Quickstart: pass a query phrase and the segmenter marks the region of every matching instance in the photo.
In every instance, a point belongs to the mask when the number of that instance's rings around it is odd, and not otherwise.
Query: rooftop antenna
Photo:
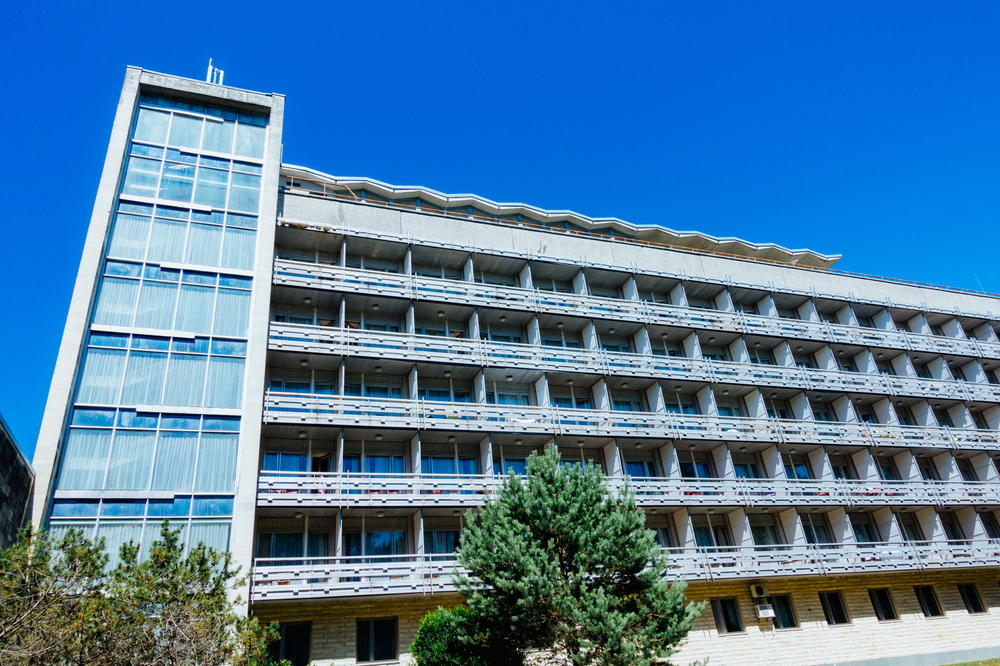
[[[214,66],[211,58],[210,57],[205,82],[218,85],[223,85],[224,71],[220,68]]]

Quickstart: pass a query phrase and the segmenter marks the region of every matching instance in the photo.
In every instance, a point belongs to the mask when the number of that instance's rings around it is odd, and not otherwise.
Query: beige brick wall
[[[764,581],[771,594],[790,594],[800,627],[775,631],[769,622],[755,619],[748,580],[690,584],[688,598],[699,600],[721,597],[737,597],[745,629],[743,633],[718,635],[710,607],[697,621],[681,651],[671,661],[679,665],[707,659],[712,666],[727,664],[818,664],[986,648],[991,648],[1000,656],[1000,569],[949,572],[894,573],[875,575],[771,579]],[[355,621],[360,618],[398,617],[401,649],[407,650],[422,616],[438,606],[453,606],[461,600],[456,596],[423,596],[419,595],[306,602],[269,602],[257,605],[254,612],[265,621],[312,621],[312,663],[318,666],[346,666],[355,664]],[[846,625],[827,626],[817,593],[826,590],[841,590],[852,622]],[[900,620],[882,623],[875,617],[866,590],[873,587],[889,587]],[[946,615],[942,618],[924,618],[914,594],[913,585],[933,585]],[[988,612],[978,615],[967,614],[955,584],[962,582],[976,582]],[[410,663],[404,651],[401,663]]]

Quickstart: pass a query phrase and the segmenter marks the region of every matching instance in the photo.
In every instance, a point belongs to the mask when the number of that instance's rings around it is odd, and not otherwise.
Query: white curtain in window
[[[154,282],[146,280],[143,284],[135,318],[135,326],[143,328],[150,328],[168,330],[172,328],[172,324],[178,288],[176,284],[170,283]]]
[[[218,266],[223,229],[219,226],[192,223],[189,233],[189,239],[186,256],[187,263],[208,266]]]
[[[195,520],[191,522],[188,534],[189,537],[188,542],[190,547],[194,547],[200,543],[220,551],[228,551],[230,524],[228,521],[224,522],[214,521],[201,521]]]
[[[182,406],[201,406],[204,390],[204,381],[207,362],[207,357],[198,355],[180,354],[171,354],[168,369],[164,399],[164,404]]]
[[[241,401],[244,360],[240,358],[224,357],[212,357],[209,364],[208,383],[205,399],[205,406],[212,407],[236,407],[240,406]]]
[[[121,405],[153,405],[160,404],[164,375],[167,363],[167,354],[163,353],[131,351],[126,370]]]
[[[263,156],[263,152],[265,132],[265,127],[240,123],[237,127],[235,153],[240,155],[259,158]]]
[[[96,305],[94,319],[95,323],[113,325],[131,325],[139,284],[139,280],[108,277],[102,278]]]
[[[150,224],[150,218],[120,213],[116,217],[113,228],[108,252],[108,256],[113,257],[136,259],[140,260],[144,258]]]
[[[93,490],[102,489],[112,430],[71,428],[63,446],[61,466],[56,488],[75,490]]]
[[[222,263],[222,267],[249,270],[253,267],[256,232],[252,230],[229,228],[224,231],[224,243]]]
[[[168,431],[160,434],[153,472],[152,490],[191,491],[198,443],[198,434],[193,432],[174,432]]]
[[[139,521],[103,522],[97,528],[96,537],[105,539],[105,551],[109,557],[108,565],[110,569],[120,563],[120,547],[130,541],[139,546],[142,536],[142,523]]]
[[[151,520],[149,520],[142,529],[142,541],[140,551],[140,561],[148,560],[151,549],[152,543],[159,539],[161,527],[162,523]],[[177,529],[172,524],[171,529]]]
[[[233,121],[222,121],[206,120],[204,131],[203,145],[202,146],[204,150],[226,153],[232,153],[233,135],[234,124]]]
[[[166,134],[170,116],[168,112],[142,108],[139,111],[134,134],[134,138],[138,140],[161,144],[165,143]]]
[[[66,534],[69,530],[80,530],[85,538],[93,538],[93,533],[97,522],[92,520],[90,521],[75,521],[71,522],[59,521],[52,521],[48,528],[48,534],[52,543],[58,543]]]
[[[87,350],[77,396],[77,401],[81,403],[108,404],[113,404],[117,401],[126,352],[122,350],[92,348]]]
[[[176,146],[191,148],[197,148],[200,146],[202,119],[197,117],[193,117],[179,114],[174,114],[170,134],[170,144]]]
[[[158,262],[183,262],[186,233],[188,224],[182,221],[155,219],[153,225],[149,243],[148,260]]]
[[[175,329],[200,333],[209,333],[211,329],[212,308],[214,299],[215,288],[189,285],[182,285],[178,302]]]
[[[195,487],[195,492],[233,492],[238,435],[234,434],[227,434],[209,433],[202,436],[201,446],[198,462],[198,468]]]
[[[258,208],[260,181],[259,176],[233,172],[231,178],[231,185],[229,201],[229,209],[251,212],[257,212]]]
[[[250,300],[250,292],[219,288],[218,292],[213,333],[218,335],[244,337],[246,335],[248,311]]]
[[[127,431],[119,430],[115,436],[109,463],[106,487],[110,489],[127,490],[142,490],[148,487],[149,477],[156,437],[156,433],[152,431]]]

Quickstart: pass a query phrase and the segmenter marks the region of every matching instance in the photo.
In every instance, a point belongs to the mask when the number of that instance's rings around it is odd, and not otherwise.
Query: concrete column
[[[882,309],[875,313],[875,314],[872,318],[874,324],[877,329],[892,331],[897,330],[890,314],[886,309]]]
[[[589,290],[584,272],[581,270],[577,272],[572,281],[574,293],[581,295],[589,295]]]
[[[888,398],[884,398],[871,405],[880,424],[895,425],[899,425],[899,421],[890,401]]]
[[[794,508],[789,508],[781,511],[775,514],[777,522],[781,528],[785,538],[790,545],[802,547],[808,544],[805,533],[798,511]]]
[[[633,336],[633,342],[634,348],[637,354],[650,355],[652,354],[652,347],[647,328],[643,326],[639,328]]]
[[[413,253],[412,246],[408,246],[406,250],[404,255],[403,262],[402,273],[406,275],[410,275],[414,274],[413,267],[413,260],[412,255]]]
[[[808,299],[798,306],[797,311],[801,319],[805,321],[818,322],[822,321],[817,309],[812,299]]]
[[[918,313],[908,320],[908,325],[913,333],[924,335],[931,335],[932,333],[926,318],[923,313]]]
[[[463,280],[470,282],[475,282],[475,268],[472,254],[469,254],[463,267]]]
[[[818,369],[833,371],[839,371],[839,367],[835,355],[829,346],[823,346],[816,352],[815,356],[817,363]]]
[[[944,452],[929,458],[935,466],[940,476],[943,481],[960,482],[964,480],[958,467],[952,452]]]
[[[405,333],[410,334],[415,334],[416,330],[415,321],[415,308],[413,303],[411,302],[408,306],[405,313]]]
[[[538,346],[542,344],[539,322],[537,316],[532,316],[528,323],[527,330],[527,335],[529,344]]]
[[[760,455],[764,469],[765,477],[775,480],[787,480],[787,477],[778,447],[773,445],[762,450]]]
[[[333,471],[337,473],[343,473],[344,445],[344,438],[343,431],[339,431],[334,440],[334,467]]]
[[[592,321],[588,321],[584,327],[582,333],[582,342],[583,348],[591,350],[597,350],[601,349],[600,341],[595,327]]]
[[[480,319],[478,310],[474,310],[470,316],[468,322],[468,338],[471,340],[480,340],[482,336]]]
[[[875,460],[870,450],[866,449],[861,449],[850,455],[852,462],[858,474],[859,480],[874,481],[879,481],[880,477]]]
[[[777,307],[775,306],[773,298],[770,294],[767,294],[758,301],[757,306],[758,311],[761,316],[772,317],[778,317]]]
[[[714,300],[714,304],[717,309],[724,312],[735,312],[735,307],[728,288],[723,288],[716,296]]]
[[[666,404],[662,389],[659,383],[654,382],[645,389],[645,395],[647,404],[650,411],[656,413],[666,413]]]
[[[627,300],[637,301],[641,300],[640,297],[634,276],[629,276],[623,285],[622,291],[623,293],[623,298]]]
[[[895,373],[900,376],[905,377],[916,378],[917,376],[916,372],[908,355],[904,353],[900,353],[889,361]]]
[[[835,417],[839,422],[857,423],[859,420],[849,397],[845,395],[840,395],[830,403],[835,413]]]
[[[978,340],[991,343],[1000,343],[1000,339],[992,327],[988,322],[984,322],[974,329],[975,338]]]
[[[409,451],[410,455],[410,471],[415,474],[422,474],[422,448],[419,433],[416,433],[410,441]]]
[[[730,452],[729,447],[724,444],[718,446],[711,450],[711,453],[717,476],[723,479],[736,479],[735,472]]]
[[[831,481],[835,479],[826,449],[822,447],[818,447],[807,454],[810,465],[817,480],[824,480]]]
[[[848,515],[844,508],[836,507],[828,512],[827,517],[828,517],[835,542],[847,545],[855,545],[856,541],[852,526]]]
[[[956,517],[965,537],[973,542],[984,543],[990,541],[985,529],[974,507],[961,507],[956,512]]]
[[[810,406],[807,395],[803,392],[799,392],[792,396],[789,402],[795,418],[801,420],[815,420]]]
[[[674,305],[678,306],[687,307],[688,303],[686,292],[682,283],[680,282],[673,287],[669,293],[670,302]]]
[[[551,398],[549,390],[549,386],[546,373],[541,375],[534,385],[537,405],[546,407],[551,406]]]
[[[591,387],[592,398],[596,409],[608,411],[612,409],[610,394],[605,380],[601,379]]]
[[[751,362],[749,352],[743,339],[740,335],[733,342],[728,345],[729,354],[731,359],[735,362],[747,364]]]
[[[533,289],[533,283],[530,262],[526,262],[524,266],[519,273],[518,280],[518,286],[525,289]]]
[[[489,475],[493,473],[493,450],[491,437],[487,436],[482,439],[479,444],[479,460],[480,474]]]
[[[413,400],[417,399],[419,392],[419,383],[417,366],[413,365],[408,375],[407,395],[403,397]]]
[[[744,401],[748,410],[748,417],[753,418],[766,419],[768,416],[765,401],[762,392],[758,389],[754,389],[746,395]]]
[[[927,507],[927,508],[918,509],[915,513],[920,528],[926,540],[934,542],[941,542],[948,541],[939,517],[934,508]]]
[[[663,477],[673,479],[680,479],[681,477],[675,444],[669,441],[657,450],[658,458],[662,471]]]
[[[915,458],[909,450],[905,450],[891,456],[902,481],[923,481],[920,471]]]
[[[782,341],[773,348],[773,352],[776,365],[787,367],[795,367],[796,365],[794,357],[790,347],[787,342]]]
[[[889,507],[882,507],[872,512],[872,517],[877,529],[883,540],[893,543],[902,543],[904,540],[897,521],[893,512]]]
[[[723,516],[729,521],[730,530],[733,536],[733,543],[737,546],[741,546],[747,548],[752,548],[756,545],[753,538],[748,519],[744,510],[740,508],[738,508]]]
[[[694,333],[689,333],[681,342],[684,352],[684,356],[688,358],[699,359],[704,359],[701,349],[700,342],[697,335]]]
[[[877,374],[879,373],[874,356],[870,350],[866,348],[854,357],[859,372],[867,374]]]
[[[602,448],[602,450],[607,468],[605,471],[606,475],[612,477],[619,477],[623,475],[623,464],[619,448],[617,441],[613,440]]]
[[[947,337],[962,339],[966,338],[965,333],[957,319],[953,318],[946,321],[942,326],[943,331]]]
[[[849,304],[842,307],[838,314],[838,318],[841,324],[851,326],[858,327],[859,323],[856,314],[851,306]]]
[[[473,401],[480,404],[487,404],[487,390],[484,371],[480,370],[473,379]]]
[[[983,452],[970,454],[969,459],[978,479],[982,481],[993,483],[1000,483],[1000,474],[989,453]]]
[[[711,386],[705,386],[695,394],[698,403],[699,411],[702,415],[709,416],[718,416],[718,407]]]
[[[946,362],[942,357],[939,356],[934,358],[927,363],[927,366],[932,378],[942,380],[953,380],[953,376]]]
[[[414,555],[424,555],[425,551],[423,523],[423,509],[418,509],[411,517],[412,528],[414,536]]]

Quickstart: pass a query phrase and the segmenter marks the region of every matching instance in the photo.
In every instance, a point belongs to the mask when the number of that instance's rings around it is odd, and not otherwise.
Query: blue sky
[[[356,175],[562,209],[844,254],[839,268],[1000,292],[996,226],[1000,209],[1000,4],[985,2],[709,2],[593,3],[583,2],[175,3],[18,3],[8,8],[0,33],[6,102],[0,109],[7,158],[1,163],[6,225],[0,256],[7,315],[0,329],[0,408],[29,456],[33,449],[124,70],[127,64],[201,79],[210,56],[225,69],[229,85],[286,93],[285,160],[341,175]]]

